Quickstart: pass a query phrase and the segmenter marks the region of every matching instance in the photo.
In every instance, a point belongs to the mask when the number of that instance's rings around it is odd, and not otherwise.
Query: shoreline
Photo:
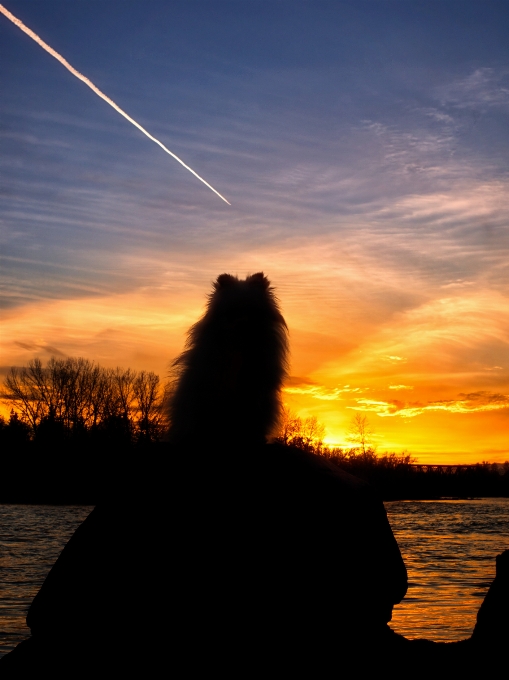
[[[0,454],[2,469],[0,477],[0,503],[12,505],[60,505],[93,506],[102,501],[117,499],[121,502],[140,500],[150,494],[151,480],[172,477],[175,457],[168,455],[166,444],[161,443],[135,447],[114,445],[92,448],[85,445],[42,447],[31,444]],[[418,466],[389,457],[368,459],[336,460],[332,457],[323,456],[327,462],[363,480],[372,486],[383,501],[452,500],[471,500],[483,498],[509,498],[509,465],[481,463],[467,466]],[[217,455],[215,450],[210,450],[210,456]],[[322,458],[318,451],[309,452]]]

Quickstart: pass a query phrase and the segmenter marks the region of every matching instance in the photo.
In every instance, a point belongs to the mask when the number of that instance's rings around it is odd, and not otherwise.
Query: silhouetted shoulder
[[[314,477],[319,478],[322,484],[328,482],[338,490],[342,488],[346,493],[368,495],[375,493],[370,484],[347,472],[322,457],[298,448],[275,443],[266,445],[264,457],[268,464],[272,463],[273,467],[287,474],[293,470],[294,475],[304,475],[308,480]]]

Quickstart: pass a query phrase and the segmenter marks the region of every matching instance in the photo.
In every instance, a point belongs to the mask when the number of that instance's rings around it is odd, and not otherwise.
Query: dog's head
[[[173,436],[195,437],[204,428],[215,437],[224,438],[231,436],[245,440],[261,440],[271,433],[280,416],[280,391],[287,372],[288,341],[286,324],[269,281],[262,273],[256,273],[243,280],[229,274],[222,274],[216,280],[204,315],[189,331],[186,349],[174,363],[176,373],[175,386],[168,404]]]

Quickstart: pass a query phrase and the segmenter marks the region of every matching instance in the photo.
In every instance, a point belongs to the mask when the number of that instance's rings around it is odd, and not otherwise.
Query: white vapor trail
[[[171,156],[229,205],[231,205],[222,195],[177,156],[133,119],[114,102],[102,92],[87,78],[74,68],[58,53],[46,43],[35,33],[25,25],[2,5],[0,3],[0,12],[19,28],[29,36],[46,51],[61,63],[66,69],[83,82],[99,96],[150,139],[157,144],[167,153]]]

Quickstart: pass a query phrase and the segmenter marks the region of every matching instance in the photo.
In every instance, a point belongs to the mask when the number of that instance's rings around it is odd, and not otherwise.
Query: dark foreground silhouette
[[[27,620],[33,635],[0,661],[4,677],[46,676],[69,677],[96,674],[158,676],[162,673],[179,677],[228,676],[366,677],[369,672],[395,676],[478,674],[503,663],[504,647],[509,636],[509,550],[497,559],[497,576],[481,608],[473,638],[458,643],[438,644],[425,640],[409,641],[390,630],[392,607],[404,597],[407,587],[406,571],[382,503],[370,486],[324,459],[302,450],[262,442],[273,423],[285,367],[285,325],[264,276],[256,275],[242,282],[220,276],[205,317],[193,328],[186,352],[176,365],[181,368],[169,407],[173,420],[169,441],[158,454],[147,458],[143,469],[126,475],[109,501],[98,505],[69,541],[30,607]],[[249,433],[242,445],[210,447],[210,429],[220,435],[231,416],[231,431]],[[249,389],[248,409],[243,408],[244,390]],[[201,430],[206,413],[208,428]]]
[[[144,499],[134,505],[128,484],[112,503],[99,505],[71,538],[32,604],[27,620],[33,636],[0,662],[2,671],[41,673],[43,669],[64,675],[108,669],[112,672],[156,672],[156,668],[185,669],[184,677],[215,672],[241,676],[269,668],[286,673],[309,667],[314,673],[345,672],[345,663],[362,663],[362,668],[401,668],[410,663],[438,671],[436,666],[467,670],[501,656],[509,631],[507,617],[509,598],[507,573],[498,575],[484,603],[473,640],[448,645],[406,641],[388,628],[393,605],[401,600],[407,589],[406,571],[382,506],[368,485],[309,453],[276,446],[266,446],[244,452],[220,450],[221,464],[211,460],[189,463],[188,452],[173,452],[170,460],[154,460],[144,480],[135,479],[145,487]]]
[[[117,485],[117,479],[125,467],[140,468],[140,474],[145,464],[143,459],[153,456],[161,448],[156,442],[131,446],[113,439],[108,446],[102,444],[86,445],[81,442],[41,447],[34,442],[4,450],[0,441],[0,503],[20,504],[85,505],[97,505],[103,498],[108,497]],[[481,464],[457,467],[455,471],[444,470],[439,466],[429,466],[425,470],[400,460],[401,456],[381,456],[366,460],[359,456],[345,460],[333,455],[323,447],[317,451],[316,447],[296,445],[301,448],[326,459],[343,470],[366,481],[376,489],[383,501],[452,498],[468,499],[494,497],[509,497],[509,464],[504,465],[505,470],[495,464]],[[217,442],[205,442],[198,457],[215,456],[214,447]],[[238,442],[239,456],[243,448],[243,439]],[[138,493],[135,485],[132,490],[135,499]]]

